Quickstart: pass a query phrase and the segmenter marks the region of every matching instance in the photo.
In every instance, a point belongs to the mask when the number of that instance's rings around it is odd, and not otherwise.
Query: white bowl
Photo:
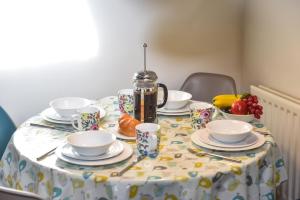
[[[220,111],[225,118],[228,119],[237,120],[246,122],[250,122],[254,120],[255,119],[253,114],[243,115],[232,114],[224,112],[225,111],[220,110]]]
[[[75,114],[77,110],[85,107],[91,104],[91,101],[87,99],[78,97],[65,97],[61,98],[55,99],[49,103],[52,108],[62,117],[64,117],[68,118]]]
[[[106,153],[108,149],[116,140],[116,136],[113,134],[103,130],[100,130],[96,131],[85,131],[76,133],[71,135],[67,137],[67,141],[74,149],[77,152],[81,155],[86,156],[93,156],[100,155]]]
[[[234,143],[239,142],[243,140],[250,135],[253,128],[253,126],[252,125],[246,122],[235,120],[217,120],[207,123],[206,127],[209,132],[211,136],[220,141],[226,143]]]
[[[164,107],[165,109],[174,110],[179,109],[187,105],[190,99],[191,101],[192,96],[191,94],[183,91],[173,90],[168,90],[168,97],[166,105]]]

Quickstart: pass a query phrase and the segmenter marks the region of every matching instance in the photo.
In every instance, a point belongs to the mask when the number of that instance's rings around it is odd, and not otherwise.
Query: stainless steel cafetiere
[[[146,43],[143,45],[144,49],[144,70],[138,72],[134,74],[133,81],[134,89],[133,87],[134,95],[134,118],[142,122],[147,122],[152,123],[156,122],[156,112],[157,108],[161,108],[166,104],[168,96],[168,89],[164,84],[156,82],[158,78],[154,71],[148,71],[146,68],[146,51],[147,45]],[[160,87],[163,89],[163,101],[161,104],[157,105],[158,88]]]

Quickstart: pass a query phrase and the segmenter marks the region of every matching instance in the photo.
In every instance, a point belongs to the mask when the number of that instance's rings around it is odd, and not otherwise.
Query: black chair
[[[194,73],[189,76],[184,82],[180,90],[188,92],[192,94],[193,98],[191,99],[200,101],[211,102],[213,97],[217,95],[224,94],[236,94],[237,92],[236,86],[235,82],[233,78],[229,76],[221,74],[208,73],[204,73],[200,72],[198,73]]]
[[[2,158],[2,156],[10,139],[12,135],[16,129],[16,127],[15,125],[9,116],[1,106],[0,107],[0,158]]]

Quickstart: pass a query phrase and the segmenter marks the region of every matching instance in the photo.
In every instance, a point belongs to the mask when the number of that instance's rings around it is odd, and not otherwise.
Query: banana
[[[214,97],[213,99],[213,103],[216,107],[220,108],[231,107],[232,103],[236,100],[241,98],[242,96],[243,95],[239,95],[235,96],[234,94],[226,94],[222,95],[219,95]]]

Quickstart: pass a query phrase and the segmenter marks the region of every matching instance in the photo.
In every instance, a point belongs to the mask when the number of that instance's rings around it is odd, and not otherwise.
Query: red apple
[[[248,108],[247,103],[242,100],[238,100],[234,101],[234,102],[231,107],[231,110],[232,114],[244,115],[248,114]]]

